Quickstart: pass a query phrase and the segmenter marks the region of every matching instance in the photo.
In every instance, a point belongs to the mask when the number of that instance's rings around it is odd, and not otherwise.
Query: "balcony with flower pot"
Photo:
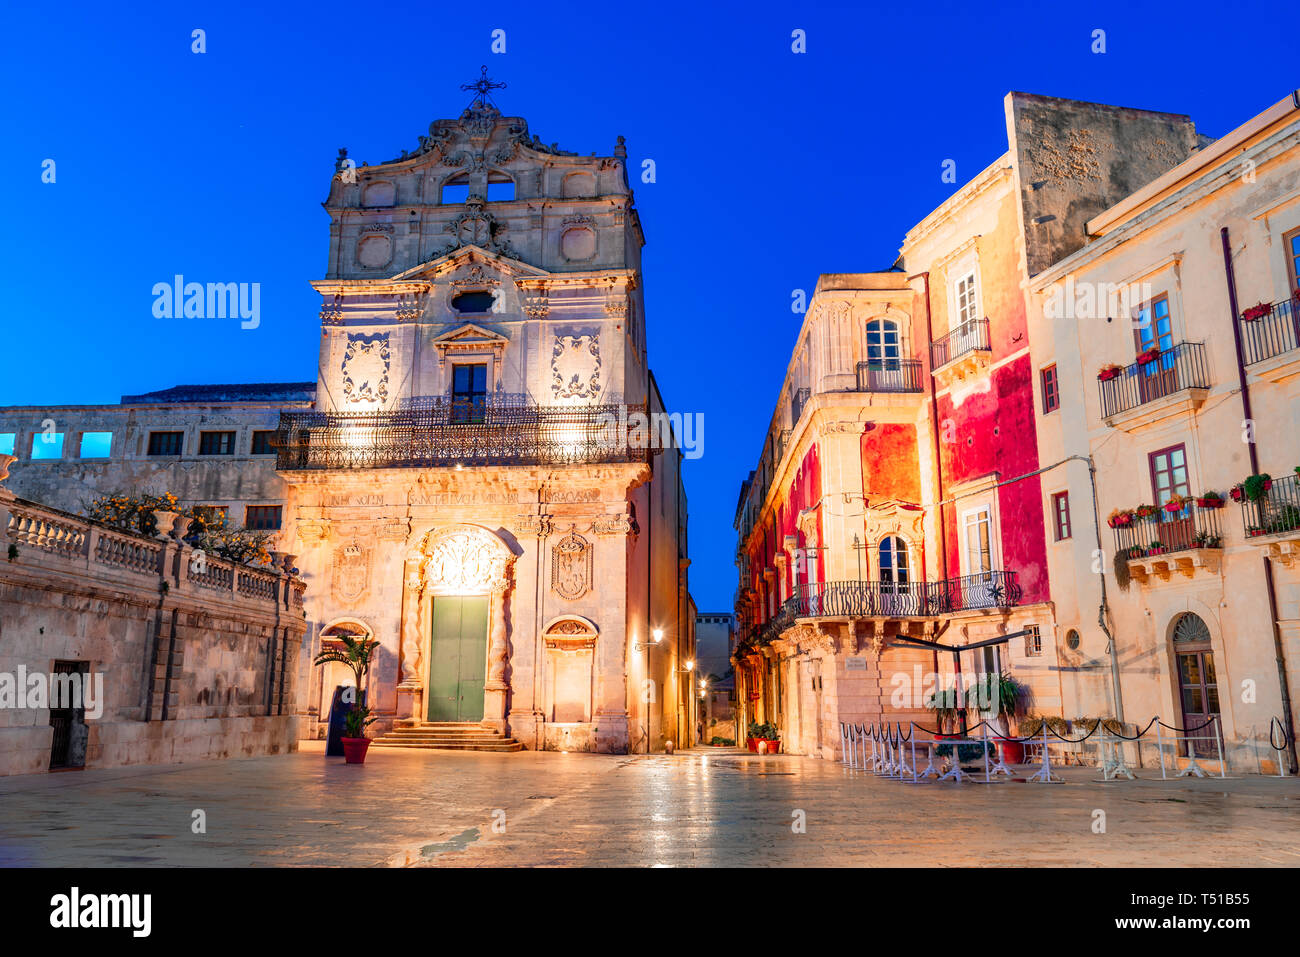
[[[1267,549],[1269,558],[1291,568],[1300,553],[1300,466],[1294,474],[1274,480],[1267,472],[1253,475],[1231,490],[1231,498],[1239,503],[1247,541]]]
[[[1204,343],[1182,342],[1163,350],[1158,347],[1148,348],[1127,366],[1108,364],[1098,371],[1101,413],[1106,425],[1128,432],[1138,432],[1153,427],[1171,417],[1194,411],[1204,403],[1210,387],[1209,373]]]
[[[1113,531],[1115,550],[1115,570],[1122,587],[1131,579],[1147,585],[1170,581],[1176,575],[1189,579],[1199,574],[1219,575],[1223,550],[1220,514],[1226,502],[1218,493],[1206,493],[1197,497],[1172,496],[1163,506],[1144,505],[1111,513],[1109,523]]]
[[[967,320],[930,345],[930,354],[932,375],[944,386],[979,373],[988,368],[992,356],[989,318]]]
[[[1242,311],[1238,325],[1244,361],[1250,373],[1270,382],[1280,382],[1300,374],[1300,290],[1290,298],[1272,303],[1261,302]]]

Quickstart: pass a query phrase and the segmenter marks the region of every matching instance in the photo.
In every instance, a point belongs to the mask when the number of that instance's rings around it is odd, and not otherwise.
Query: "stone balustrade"
[[[206,601],[220,593],[235,601],[265,605],[265,610],[272,613],[279,609],[292,610],[295,615],[302,616],[304,584],[278,565],[263,568],[240,565],[211,555],[196,556],[192,548],[172,538],[155,538],[106,526],[92,520],[11,496],[0,486],[0,525],[7,543],[18,552],[7,560],[16,563],[37,563],[50,570],[64,570],[107,581],[119,575],[127,576],[124,583],[139,585],[142,578],[164,582],[177,598],[188,594]]]

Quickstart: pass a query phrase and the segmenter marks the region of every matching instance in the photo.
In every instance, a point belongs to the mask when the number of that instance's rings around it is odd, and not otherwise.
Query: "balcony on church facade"
[[[664,444],[661,436],[651,434],[645,406],[605,405],[539,406],[524,395],[478,396],[471,405],[449,395],[415,397],[391,412],[290,412],[281,414],[275,438],[278,470],[355,469],[516,465],[576,465],[647,462]]]

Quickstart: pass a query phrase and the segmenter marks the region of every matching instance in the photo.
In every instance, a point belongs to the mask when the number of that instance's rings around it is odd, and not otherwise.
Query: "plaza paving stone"
[[[712,749],[651,757],[523,752],[510,754],[404,751],[372,748],[364,767],[325,757],[321,743],[308,743],[300,753],[249,759],[0,778],[0,866],[96,866],[864,866],[1023,865],[1300,866],[1300,781],[1257,776],[1161,781],[1158,770],[1142,769],[1136,782],[1099,782],[1096,769],[1065,768],[1065,784],[900,783],[817,759]],[[206,834],[191,833],[193,810],[206,811]],[[1097,810],[1105,811],[1105,834],[1092,831]],[[792,830],[796,810],[805,815],[806,833]]]

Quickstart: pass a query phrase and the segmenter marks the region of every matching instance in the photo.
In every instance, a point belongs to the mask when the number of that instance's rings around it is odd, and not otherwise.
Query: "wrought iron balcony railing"
[[[1290,351],[1300,347],[1300,302],[1294,299],[1287,299],[1273,304],[1267,314],[1252,320],[1238,319],[1245,363],[1251,365]]]
[[[931,369],[937,370],[962,356],[975,351],[991,351],[990,327],[988,318],[969,320],[961,324],[944,336],[930,345]]]
[[[397,468],[402,467],[449,467],[459,465],[550,465],[646,462],[669,441],[645,416],[645,406],[602,405],[580,406],[539,406],[528,402],[525,396],[478,396],[470,405],[450,396],[419,397],[393,412],[356,413],[282,412],[275,438],[278,470]]]
[[[1135,362],[1123,368],[1111,378],[1099,380],[1102,416],[1109,417],[1135,408],[1158,399],[1192,388],[1209,389],[1210,383],[1204,343],[1182,342],[1166,350],[1148,362]]]
[[[1115,548],[1129,559],[1151,557],[1193,549],[1222,547],[1222,535],[1220,515],[1222,508],[1201,507],[1190,501],[1183,508],[1172,512],[1160,507],[1155,515],[1147,519],[1134,519],[1131,524],[1113,529]]]
[[[845,581],[801,584],[789,604],[794,618],[816,617],[885,618],[929,617],[969,610],[1015,607],[1023,596],[1016,572],[998,570],[937,581],[902,583],[883,581]]]
[[[869,360],[856,363],[857,392],[900,393],[913,393],[921,391],[921,361],[916,359],[893,359],[889,360]]]
[[[1255,537],[1300,529],[1300,476],[1292,475],[1274,480],[1258,501],[1243,500],[1240,504],[1243,522],[1247,537]]]

